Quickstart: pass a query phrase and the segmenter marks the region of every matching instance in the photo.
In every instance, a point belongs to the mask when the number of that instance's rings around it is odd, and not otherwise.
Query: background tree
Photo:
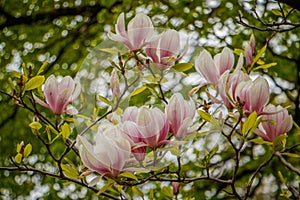
[[[268,48],[263,59],[268,62],[273,61],[278,64],[274,67],[262,70],[274,84],[273,89],[272,103],[288,107],[298,125],[300,121],[299,101],[300,97],[300,85],[299,16],[299,5],[293,1],[235,1],[152,1],[151,3],[140,1],[101,0],[97,1],[25,1],[12,0],[0,2],[0,56],[0,83],[2,92],[11,92],[7,78],[11,75],[13,70],[20,70],[23,62],[36,73],[39,68],[45,61],[49,62],[44,72],[45,74],[66,75],[75,75],[90,50],[107,38],[106,34],[111,29],[119,14],[123,11],[129,19],[139,12],[147,13],[152,19],[156,26],[186,31],[191,39],[190,45],[195,47],[199,46],[219,53],[221,47],[226,46],[242,48],[242,43],[247,40],[252,32],[255,36],[258,49],[267,43]],[[0,113],[0,142],[1,152],[0,163],[2,167],[11,164],[8,155],[14,156],[14,148],[22,139],[26,143],[30,142],[35,147],[30,162],[37,166],[46,167],[49,156],[45,147],[38,148],[39,144],[28,126],[34,116],[26,112],[12,102],[10,97],[0,93],[0,109],[4,111]],[[65,197],[72,198],[80,198],[95,194],[83,188],[74,189],[74,185],[64,185],[64,182],[38,174],[21,174],[1,170],[0,174],[3,181],[0,183],[2,195],[12,197],[35,195],[47,193],[49,198]],[[216,196],[223,188],[222,183],[206,194],[205,190],[211,183],[203,181],[193,185],[193,190],[187,190],[187,194],[191,191],[199,191],[199,195]],[[275,192],[280,193],[281,183],[276,170],[267,173],[272,167],[276,168],[277,161],[265,170],[266,175],[261,177],[259,181],[266,181],[266,176],[275,177],[277,184]],[[252,166],[240,171],[240,177],[255,170],[258,166]],[[281,172],[289,181],[297,179],[286,170]],[[290,143],[299,144],[299,138],[295,137]],[[296,165],[297,161],[290,159]],[[192,162],[189,168],[193,168]],[[290,187],[291,191],[296,188]],[[196,156],[200,153],[196,151]],[[225,154],[221,157],[229,156]]]

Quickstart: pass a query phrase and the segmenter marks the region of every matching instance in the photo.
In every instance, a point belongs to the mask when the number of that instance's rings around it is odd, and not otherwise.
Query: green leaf
[[[193,64],[191,63],[179,63],[175,65],[172,67],[172,68],[179,72],[183,72],[188,70],[192,68],[193,66]]]
[[[61,164],[62,169],[65,175],[70,178],[78,178],[79,176],[79,174],[77,170],[67,165]]]
[[[216,145],[209,154],[209,158],[212,158],[217,152],[219,148],[219,145]]]
[[[166,186],[165,185],[162,189],[162,193],[168,197],[172,198],[173,196],[173,191],[170,187]]]
[[[236,48],[235,47],[234,52],[235,54],[239,56],[242,52],[243,55],[244,51],[244,50]]]
[[[109,188],[110,188],[113,183],[114,185],[114,180],[110,179],[109,179],[105,185],[98,191],[97,195],[100,195],[104,192]]]
[[[286,135],[279,135],[281,136],[277,136],[273,141],[274,148],[275,147],[276,147],[282,144],[282,146],[285,146],[285,141],[287,137]]]
[[[212,118],[212,116],[208,113],[204,111],[200,110],[197,111],[201,118],[208,122],[210,122]]]
[[[130,94],[131,97],[137,95],[141,93],[148,88],[145,86],[143,86],[139,88],[134,91]]]
[[[167,147],[162,150],[166,151],[170,151],[172,155],[179,156],[181,155],[181,153],[179,149],[178,145],[173,145],[175,146],[172,145],[171,147]]]
[[[15,161],[19,164],[21,163],[22,159],[22,154],[18,153],[15,157]]]
[[[36,76],[32,78],[25,84],[24,90],[26,91],[35,89],[39,87],[44,83],[45,79],[45,77],[43,76]]]
[[[10,76],[8,79],[9,86],[10,84],[11,89],[15,90],[15,86]]]
[[[68,139],[71,133],[69,125],[66,123],[65,122],[62,126],[62,129],[61,134],[64,140]]]
[[[144,85],[145,89],[141,89],[141,91],[135,91],[135,93],[133,96],[131,93],[130,97],[129,104],[131,106],[140,106],[145,105],[145,102],[147,102],[149,98],[152,94],[150,90],[145,86]]]
[[[38,130],[43,127],[42,126],[39,122],[37,122],[35,121],[35,122],[30,123],[29,126],[33,129]]]
[[[281,154],[283,155],[294,158],[300,158],[300,155],[299,155],[295,153],[294,153],[285,152]]]
[[[123,177],[124,177],[132,179],[136,181],[138,181],[138,179],[133,173],[129,172],[124,172],[122,173],[118,176]]]
[[[21,146],[20,144],[17,144],[17,153],[19,153],[20,152],[22,147]]]
[[[113,105],[111,104],[113,103],[104,97],[100,95],[99,94],[99,99],[103,102],[109,105]]]
[[[257,62],[264,53],[266,51],[267,45],[266,43],[255,57],[253,60],[251,67]]]
[[[121,49],[115,48],[98,48],[100,49],[96,49],[107,53],[114,54],[116,54],[121,53],[119,54],[123,54],[126,52],[119,50]]]
[[[28,77],[28,69],[26,67],[25,63],[21,63],[23,64],[21,65],[24,75],[24,77]]]
[[[30,154],[32,151],[32,145],[31,144],[27,144],[24,149],[24,158],[27,158]]]
[[[144,193],[138,188],[135,186],[132,187],[132,192],[138,196],[142,197],[143,198],[144,197]]]
[[[276,9],[272,9],[271,11],[274,15],[278,16],[282,16],[282,12],[280,10]]]
[[[258,144],[266,144],[270,145],[273,143],[266,141],[265,141],[261,138],[260,137],[258,138],[252,139],[247,142],[252,142]]]
[[[149,193],[149,199],[152,200],[154,199],[154,190],[152,188]]]
[[[242,130],[242,134],[244,135],[249,132],[255,128],[257,127],[254,127],[256,123],[257,115],[256,111],[255,111],[251,113],[243,125]]]
[[[277,65],[277,63],[273,62],[275,63],[272,63],[261,65],[257,67],[256,67],[252,70],[255,71],[259,69],[268,69],[269,68]]]
[[[279,171],[278,170],[278,175],[280,180],[281,180],[282,183],[286,183],[286,181],[281,172]]]
[[[37,74],[38,75],[44,72],[45,68],[47,67],[49,63],[48,62],[44,62],[38,71]]]

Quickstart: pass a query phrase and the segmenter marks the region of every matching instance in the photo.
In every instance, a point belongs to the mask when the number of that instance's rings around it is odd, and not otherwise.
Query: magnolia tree
[[[42,74],[46,64],[41,67],[36,74],[24,65],[22,73],[16,71],[10,80],[12,93],[7,93],[16,104],[32,113],[32,121],[29,125],[33,133],[45,148],[51,159],[47,161],[51,168],[36,167],[28,161],[34,148],[29,142],[17,141],[16,155],[10,158],[10,166],[2,166],[1,170],[29,172],[38,173],[85,187],[101,197],[116,199],[170,199],[209,198],[217,194],[216,198],[248,199],[265,192],[272,193],[272,180],[267,182],[261,177],[274,173],[281,183],[280,196],[287,198],[299,198],[296,179],[286,179],[280,171],[263,171],[276,163],[287,169],[294,178],[300,175],[299,169],[290,164],[299,157],[294,150],[299,144],[289,145],[288,133],[293,128],[293,120],[286,108],[279,105],[273,105],[269,102],[272,91],[267,78],[260,73],[277,64],[263,62],[263,57],[267,44],[257,51],[253,34],[245,47],[233,49],[225,47],[218,53],[213,55],[203,48],[194,59],[195,49],[189,49],[189,42],[178,31],[154,29],[150,18],[143,14],[138,14],[126,25],[123,12],[119,17],[115,26],[115,32],[109,32],[107,42],[92,51],[75,78],[50,75],[46,77]],[[196,191],[199,183],[207,184],[205,191]],[[64,151],[57,151],[57,146],[64,146]]]

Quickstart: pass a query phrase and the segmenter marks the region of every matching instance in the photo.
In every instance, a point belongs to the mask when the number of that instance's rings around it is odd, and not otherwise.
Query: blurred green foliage
[[[238,1],[216,0],[212,1],[174,0],[135,1],[127,0],[22,0],[1,0],[0,5],[0,90],[8,93],[12,92],[7,80],[11,75],[13,70],[21,71],[21,63],[31,66],[35,74],[44,61],[50,62],[44,72],[47,78],[50,74],[61,75],[75,75],[90,50],[107,38],[106,33],[110,30],[114,30],[113,25],[121,12],[125,13],[128,19],[132,17],[138,12],[147,13],[152,19],[156,27],[184,30],[191,36],[190,45],[194,47],[202,47],[212,51],[220,51],[220,47],[227,46],[234,48],[243,48],[243,43],[249,39],[251,33],[254,33],[258,48],[262,47],[266,41],[271,40],[264,58],[265,62],[277,62],[276,66],[262,72],[271,76],[276,86],[276,90],[273,96],[273,103],[289,106],[296,122],[300,122],[299,101],[300,80],[299,76],[300,60],[299,28],[284,32],[265,31],[259,30],[269,27],[260,22],[251,10],[256,1]],[[0,166],[10,166],[9,158],[16,155],[16,145],[22,141],[33,144],[33,157],[31,162],[36,166],[47,168],[49,157],[46,153],[46,149],[36,140],[28,125],[32,120],[34,116],[16,105],[8,96],[0,93]],[[40,175],[24,174],[4,171],[0,171],[0,195],[4,199],[14,199],[20,196],[34,196],[45,190],[42,199],[55,199],[59,198],[74,199],[80,198],[89,199],[95,194],[78,186],[74,188],[67,183]],[[280,22],[284,20],[281,11],[287,14],[293,9],[284,3],[279,7],[277,1],[261,1],[256,5],[257,11],[262,20],[266,23]],[[216,184],[212,187],[210,181],[200,181],[187,187],[185,192],[191,196],[207,196],[216,197],[223,186]],[[279,160],[274,160],[273,164],[263,170],[267,177],[269,170],[273,168],[273,175],[278,179],[277,171],[281,171],[286,179],[294,180],[288,171],[277,165]],[[293,10],[288,17],[289,22],[299,24],[300,14],[298,10]],[[251,29],[237,23],[239,14],[243,15],[244,19],[258,29]],[[192,173],[201,165],[196,161],[187,163],[184,167]],[[247,166],[239,173],[247,178],[247,174],[254,171],[258,166]],[[130,103],[136,105],[143,104],[142,100],[133,98]],[[232,156],[232,152],[224,152],[219,156],[226,158]],[[277,188],[274,197],[278,197],[281,188]],[[295,138],[291,143],[298,144],[300,138]],[[194,150],[197,157],[201,152]],[[215,188],[211,192],[207,192],[211,187]],[[75,156],[69,155],[70,159],[75,158]],[[265,159],[264,157],[250,159]],[[151,93],[147,90],[142,92],[147,93]],[[51,148],[59,148],[58,145]],[[56,151],[61,152],[62,148]]]

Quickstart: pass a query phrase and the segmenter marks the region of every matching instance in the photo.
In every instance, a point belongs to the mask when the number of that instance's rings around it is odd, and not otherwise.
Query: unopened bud
[[[112,91],[113,97],[114,97],[118,98],[120,95],[120,90],[119,77],[115,68],[114,68],[112,72],[110,82],[110,86]]]
[[[250,46],[252,51],[252,55],[256,54],[255,53],[256,46],[255,39],[254,35],[252,34],[250,38]]]
[[[252,65],[253,57],[252,49],[250,45],[247,45],[245,50],[245,54],[246,66],[251,66]]]
[[[178,195],[179,194],[180,182],[172,182],[172,186],[173,192],[174,195]]]
[[[24,148],[25,146],[23,141],[21,141],[19,145],[20,145],[20,149],[18,153],[20,153],[22,156],[24,153]]]

